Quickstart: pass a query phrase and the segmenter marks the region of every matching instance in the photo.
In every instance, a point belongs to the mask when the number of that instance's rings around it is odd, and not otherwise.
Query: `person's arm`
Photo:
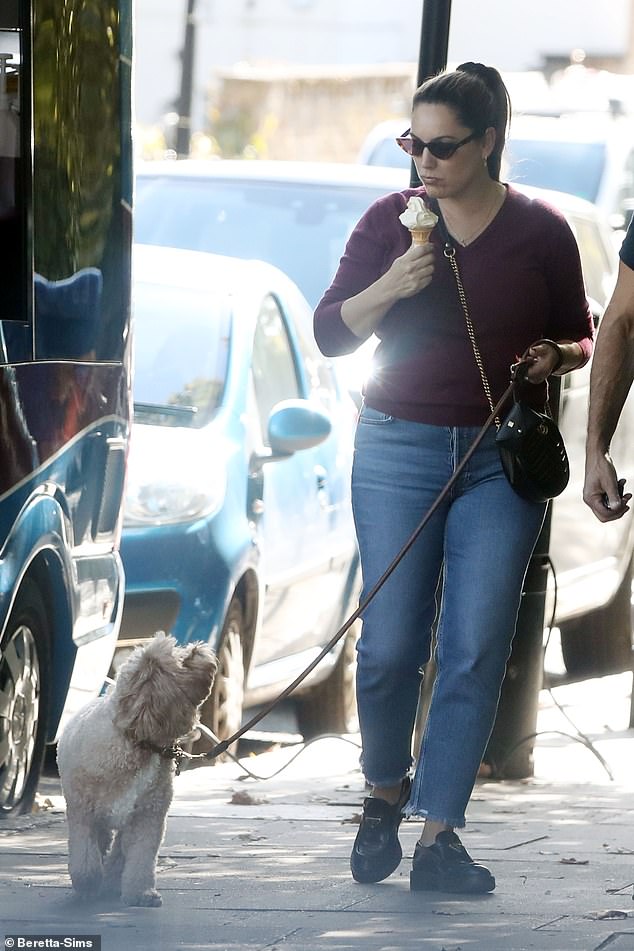
[[[428,285],[432,278],[434,250],[432,244],[419,247],[413,245],[409,234],[399,221],[399,215],[406,205],[407,193],[396,193],[381,197],[367,210],[351,233],[332,283],[320,300],[314,314],[314,335],[320,349],[326,356],[338,356],[353,352],[376,331],[383,318],[398,300],[413,295]]]
[[[387,271],[366,289],[344,301],[341,307],[341,318],[343,322],[353,334],[363,340],[369,338],[388,311],[398,300],[413,296],[429,284],[433,276],[434,264],[434,248],[432,243],[420,246],[412,245],[406,252],[395,260]]]
[[[568,341],[538,341],[529,348],[527,355],[527,360],[529,367],[526,378],[533,383],[541,383],[551,375],[560,376],[584,365],[587,359],[580,343]]]
[[[527,355],[529,366],[526,378],[533,383],[541,383],[551,375],[562,376],[585,365],[591,356],[594,329],[592,317],[586,295],[579,249],[574,235],[562,214],[538,201],[534,204],[542,214],[546,213],[543,224],[544,258],[544,274],[547,282],[550,301],[550,312],[543,336],[548,340],[537,340],[529,349]]]
[[[601,322],[594,353],[590,384],[590,398],[586,454],[586,468],[583,498],[600,521],[609,521],[622,517],[628,509],[629,493],[620,498],[618,478],[609,454],[610,444],[634,378],[634,271],[620,260],[617,284]]]

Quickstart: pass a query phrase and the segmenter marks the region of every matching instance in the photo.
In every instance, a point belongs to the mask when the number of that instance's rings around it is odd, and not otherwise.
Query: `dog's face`
[[[116,707],[117,726],[136,739],[149,741],[157,745],[166,745],[191,731],[196,721],[198,708],[210,693],[217,667],[217,655],[205,644],[199,641],[183,647],[177,646],[175,638],[159,633],[145,646],[137,648],[120,670],[115,684],[113,697]]]

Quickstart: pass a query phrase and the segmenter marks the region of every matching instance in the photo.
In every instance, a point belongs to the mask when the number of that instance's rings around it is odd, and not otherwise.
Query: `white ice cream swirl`
[[[436,224],[438,220],[438,216],[436,215],[425,206],[423,199],[417,196],[413,196],[409,198],[406,210],[399,215],[399,219],[404,226],[410,230],[431,230]]]

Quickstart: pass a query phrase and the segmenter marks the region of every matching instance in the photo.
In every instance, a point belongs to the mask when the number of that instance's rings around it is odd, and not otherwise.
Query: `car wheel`
[[[29,812],[33,805],[44,755],[47,721],[50,638],[46,609],[38,587],[27,578],[20,588],[4,635],[0,644],[0,815],[4,818]]]
[[[202,706],[200,720],[220,741],[228,738],[241,727],[245,684],[245,669],[243,635],[243,615],[240,602],[235,598],[229,606],[218,651],[218,667],[211,694]],[[209,751],[215,743],[203,735],[196,745],[195,752]],[[228,752],[235,754],[238,742],[229,747]]]
[[[630,670],[632,665],[632,565],[631,564],[611,602],[604,607],[577,618],[564,622],[560,626],[562,653],[568,674],[579,677],[598,676]]]
[[[345,635],[344,644],[336,664],[329,676],[296,701],[296,708],[298,727],[305,740],[309,740],[317,736],[330,733],[350,733],[358,731],[358,720],[356,700],[356,646],[360,628],[358,620]]]

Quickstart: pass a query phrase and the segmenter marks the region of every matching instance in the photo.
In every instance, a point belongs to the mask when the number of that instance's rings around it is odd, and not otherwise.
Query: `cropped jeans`
[[[435,653],[437,673],[407,812],[458,827],[465,825],[465,812],[493,725],[515,627],[525,573],[543,521],[545,505],[525,501],[514,492],[502,471],[493,428],[488,432],[450,493],[404,558],[362,614],[362,632],[358,644],[357,693],[362,744],[362,768],[369,784],[386,787],[397,785],[412,766],[411,747],[422,669],[430,657],[432,630],[439,607]],[[478,427],[444,427],[400,420],[364,406],[357,426],[352,482],[353,510],[361,558],[364,597],[387,568],[435,500],[479,432]]]

